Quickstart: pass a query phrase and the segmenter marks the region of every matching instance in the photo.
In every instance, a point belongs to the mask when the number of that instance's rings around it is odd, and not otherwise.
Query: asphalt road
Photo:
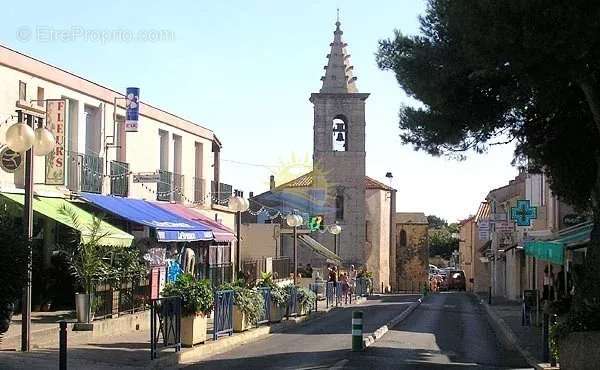
[[[514,369],[529,368],[524,359],[516,352],[504,348],[487,322],[486,314],[475,298],[465,293],[451,292],[431,295],[405,320],[399,324],[363,353],[352,353],[347,357],[347,361],[338,364],[338,368],[349,369],[496,369]]]
[[[359,306],[337,309],[325,316],[308,322],[289,332],[274,334],[260,340],[246,344],[226,353],[216,355],[191,366],[187,369],[327,369],[336,366],[344,361],[351,352],[351,312],[357,308],[364,312],[364,334],[371,333],[402,312],[419,297],[415,295],[389,295],[381,297],[373,297]]]

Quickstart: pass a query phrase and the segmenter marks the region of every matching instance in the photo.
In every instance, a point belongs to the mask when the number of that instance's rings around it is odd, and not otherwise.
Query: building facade
[[[395,263],[396,269],[392,286],[392,290],[406,290],[424,283],[428,282],[429,251],[428,236],[429,225],[425,213],[415,212],[410,213],[404,212],[399,212],[395,214]]]

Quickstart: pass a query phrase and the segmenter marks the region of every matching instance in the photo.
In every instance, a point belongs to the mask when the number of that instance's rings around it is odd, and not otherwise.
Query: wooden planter
[[[561,370],[587,370],[598,369],[600,362],[600,331],[590,331],[588,332],[573,332],[559,341],[559,364]]]
[[[207,324],[208,318],[203,314],[196,314],[196,315],[181,317],[181,341],[183,346],[190,347],[196,344],[205,342],[207,338]]]
[[[270,311],[270,322],[280,322],[285,314],[286,309],[285,307],[281,307],[271,302]]]
[[[235,305],[233,307],[233,328],[234,332],[242,332],[247,330],[251,328],[252,324],[248,322],[246,315]]]

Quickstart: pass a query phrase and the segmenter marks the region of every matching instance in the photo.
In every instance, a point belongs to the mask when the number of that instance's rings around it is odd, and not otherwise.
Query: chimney
[[[254,194],[253,192],[249,192],[249,198],[253,198]]]
[[[270,190],[273,190],[275,187],[275,179],[274,175],[271,175],[270,178]]]

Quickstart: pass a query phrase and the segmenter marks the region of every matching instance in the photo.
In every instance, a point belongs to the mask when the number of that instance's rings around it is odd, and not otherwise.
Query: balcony
[[[159,180],[157,184],[157,201],[170,201],[172,194],[172,189],[173,173],[169,171],[163,170],[158,170],[159,176]]]
[[[177,202],[183,202],[184,198],[184,175],[175,173],[173,173],[173,200]]]
[[[67,185],[68,189],[74,192],[81,192],[102,193],[102,188],[104,173],[103,158],[92,154],[85,154],[74,152],[68,152],[68,177]]]
[[[129,164],[125,162],[111,161],[110,166],[110,171],[111,179],[110,184],[111,194],[124,197],[128,197],[129,177],[128,175],[129,171]]]
[[[229,197],[233,194],[233,188],[231,185],[223,183],[218,183],[214,181],[211,181],[211,194],[212,204],[216,204],[220,205],[227,206]]]

